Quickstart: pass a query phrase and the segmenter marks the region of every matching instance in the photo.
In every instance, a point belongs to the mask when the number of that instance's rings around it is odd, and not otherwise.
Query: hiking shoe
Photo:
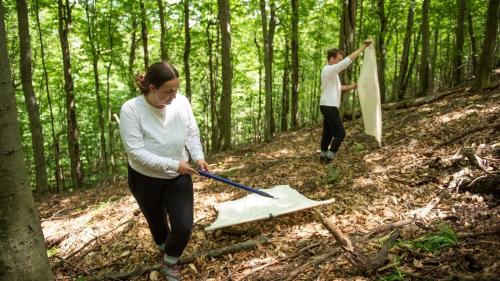
[[[164,262],[163,261],[162,266],[160,272],[167,281],[177,281],[181,280],[180,271],[180,267],[177,265],[171,265]]]

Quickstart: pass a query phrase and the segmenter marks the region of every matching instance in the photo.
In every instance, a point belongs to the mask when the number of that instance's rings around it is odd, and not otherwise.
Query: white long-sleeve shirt
[[[329,106],[333,106],[339,108],[341,100],[341,84],[340,79],[338,73],[347,68],[352,62],[352,61],[348,56],[339,62],[339,63],[331,65],[327,65],[322,69],[321,76],[321,80],[323,92],[320,101],[320,105]]]
[[[171,104],[166,106],[162,109],[158,109],[148,103],[143,95],[132,99],[123,104],[120,114],[120,134],[129,159],[130,166],[136,171],[147,176],[168,179],[178,176],[179,160],[188,161],[189,158],[186,147],[194,161],[204,159],[198,127],[189,102],[185,96],[178,94]]]

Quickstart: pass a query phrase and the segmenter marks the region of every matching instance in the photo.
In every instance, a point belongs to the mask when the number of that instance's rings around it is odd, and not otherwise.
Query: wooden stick
[[[434,149],[439,148],[454,142],[466,136],[475,132],[476,132],[488,129],[499,128],[500,126],[500,122],[498,122],[496,123],[484,126],[474,128],[467,131],[442,143],[435,146]]]

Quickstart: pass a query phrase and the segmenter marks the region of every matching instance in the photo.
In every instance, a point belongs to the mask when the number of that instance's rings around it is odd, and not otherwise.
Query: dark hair
[[[335,58],[336,59],[338,54],[342,54],[340,55],[344,56],[344,52],[338,49],[334,49],[336,48],[328,50],[327,55],[327,60],[329,61],[331,57]]]
[[[146,94],[150,92],[149,86],[150,84],[157,88],[161,86],[166,82],[179,77],[177,70],[168,62],[163,61],[161,62],[157,62],[149,66],[146,72],[139,74],[136,79],[136,83],[141,93]]]

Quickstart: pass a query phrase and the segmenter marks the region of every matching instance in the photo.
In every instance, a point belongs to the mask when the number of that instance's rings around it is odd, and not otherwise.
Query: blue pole
[[[257,194],[266,197],[277,199],[279,199],[265,192],[257,190],[241,184],[234,182],[218,176],[199,170],[196,171],[201,175],[226,183]]]

